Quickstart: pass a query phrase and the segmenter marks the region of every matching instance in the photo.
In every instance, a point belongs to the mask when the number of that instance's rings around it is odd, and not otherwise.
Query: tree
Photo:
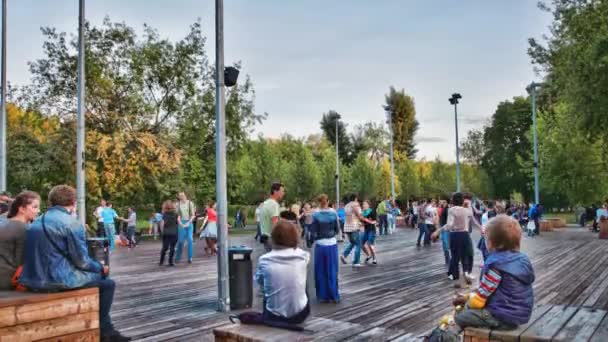
[[[338,134],[338,144],[339,156],[342,161],[347,164],[350,164],[356,157],[352,152],[352,144],[349,136],[346,130],[346,125],[340,118],[340,114],[333,110],[331,110],[323,114],[320,124],[323,135],[335,148],[336,140],[336,122],[337,120]]]
[[[490,123],[484,130],[484,145],[485,151],[481,164],[492,181],[495,193],[500,198],[509,198],[513,192],[520,192],[527,200],[531,197],[533,186],[533,179],[528,169],[521,166],[527,163],[531,163],[532,157],[532,146],[529,133],[531,125],[531,108],[528,99],[521,97],[516,97],[511,101],[505,101],[500,103],[492,117]]]
[[[301,142],[296,145],[296,152],[288,163],[286,182],[287,192],[286,199],[291,202],[298,201],[307,201],[312,199],[319,195],[321,191],[321,174],[310,149],[305,147]]]
[[[399,177],[401,190],[398,198],[403,201],[407,201],[420,195],[420,182],[419,177],[417,173],[416,166],[416,162],[412,160],[408,159],[402,159],[397,163],[396,168],[396,173]]]
[[[189,33],[181,40],[174,42],[161,38],[157,31],[146,25],[142,37],[137,36],[134,29],[123,23],[113,23],[107,17],[99,28],[87,23],[85,27],[86,97],[87,146],[86,150],[87,194],[90,199],[110,195],[121,201],[132,201],[134,196],[147,200],[158,202],[179,190],[187,190],[200,200],[212,198],[215,192],[214,182],[215,174],[215,106],[214,69],[209,64],[201,22],[191,24]],[[27,99],[29,106],[47,116],[57,115],[63,123],[74,123],[76,106],[77,46],[76,36],[68,39],[66,33],[60,33],[52,28],[42,28],[44,39],[44,57],[29,64],[34,84],[21,90],[36,89],[32,96],[15,96],[18,100]],[[238,151],[246,142],[253,126],[261,122],[266,116],[255,113],[253,103],[254,93],[250,78],[245,76],[239,84],[228,91],[226,107],[229,163],[238,159]],[[238,175],[229,180],[231,193],[241,188]],[[61,146],[73,156],[75,145],[67,140]]]
[[[473,129],[468,132],[467,136],[464,141],[460,145],[460,151],[462,156],[464,160],[474,164],[478,166],[481,165],[482,160],[486,152],[484,142],[484,132],[480,130]]]
[[[541,143],[541,178],[544,188],[550,193],[563,195],[568,200],[566,204],[577,205],[588,205],[592,203],[603,201],[608,193],[608,162],[605,157],[606,153],[605,143],[603,139],[590,139],[594,135],[572,128],[577,126],[576,117],[571,113],[571,109],[566,105],[558,105],[556,109],[556,116],[551,120],[544,120],[539,124]]]
[[[373,122],[366,122],[365,124],[356,126],[352,136],[353,148],[353,152],[357,154],[361,153],[365,153],[370,156],[368,157],[377,164],[381,163],[382,159],[389,154],[389,135],[387,129],[384,125]]]
[[[349,192],[356,193],[360,199],[373,199],[377,194],[378,188],[377,188],[379,176],[379,172],[368,158],[363,154],[359,154],[347,172],[349,176],[345,194]]]
[[[390,87],[389,92],[385,97],[385,104],[383,107],[389,116],[393,130],[394,150],[404,153],[410,159],[415,158],[417,151],[414,138],[418,128],[419,124],[416,118],[416,114],[414,100],[411,96],[405,94],[405,90],[396,91],[394,87]]]
[[[608,125],[606,113],[608,109],[608,2],[604,0],[552,0],[550,5],[541,2],[541,8],[552,13],[554,18],[547,41],[546,46],[534,39],[530,39],[530,47],[528,51],[533,63],[541,69],[546,76],[546,83],[543,89],[544,96],[540,102],[549,116],[553,111],[553,107],[565,103],[571,108],[570,113],[581,119],[576,121],[579,128],[601,135],[606,138],[608,134],[604,128]]]

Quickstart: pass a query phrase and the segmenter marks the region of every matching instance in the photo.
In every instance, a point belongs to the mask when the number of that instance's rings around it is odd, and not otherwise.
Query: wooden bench
[[[561,228],[566,227],[566,222],[564,219],[560,218],[546,218],[546,220],[550,222],[553,229],[554,228]]]
[[[305,331],[301,332],[296,332],[259,325],[230,324],[217,328],[213,330],[216,342],[282,342],[287,341],[291,342],[310,341],[385,341],[396,339],[400,341],[412,341],[416,340],[416,336],[399,329],[387,329],[383,328],[366,326],[359,324],[316,317],[315,318],[310,317],[304,324]]]
[[[0,342],[43,341],[47,342],[54,341],[70,342],[74,341],[85,342],[99,341],[99,294],[97,288],[77,290],[46,294],[9,291],[0,291]]]
[[[540,223],[540,231],[543,232],[552,231],[553,229],[553,227],[551,221],[545,220],[541,220]]]
[[[599,239],[608,239],[608,220],[603,220],[599,222]]]
[[[556,305],[543,305],[535,308],[529,323],[518,327],[515,331],[499,331],[486,329],[470,328],[465,329],[464,336],[464,342],[485,342],[489,341],[514,342],[553,341],[589,341],[593,342],[608,341],[608,317],[606,311],[584,308]]]

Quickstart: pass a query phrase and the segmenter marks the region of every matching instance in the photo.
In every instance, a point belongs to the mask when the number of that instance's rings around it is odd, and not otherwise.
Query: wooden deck
[[[389,236],[377,238],[378,264],[356,269],[342,264],[340,271],[340,289],[343,301],[339,304],[313,304],[312,316],[334,321],[345,329],[341,332],[335,332],[329,340],[354,339],[353,333],[362,340],[379,333],[387,339],[408,340],[422,335],[436,326],[439,318],[451,310],[450,301],[455,292],[446,276],[441,245],[435,244],[429,248],[415,248],[416,231],[404,228]],[[124,334],[141,341],[213,341],[212,329],[229,323],[227,315],[215,311],[217,294],[216,259],[202,257],[202,242],[195,243],[195,259],[192,265],[184,263],[172,268],[158,266],[159,242],[144,242],[129,254],[123,247],[113,254],[111,260],[112,277],[118,284],[111,317],[117,328]],[[608,310],[608,241],[600,240],[586,229],[565,228],[549,232],[535,238],[525,238],[522,249],[531,257],[536,272],[535,295],[537,307],[545,304],[579,306],[595,309]],[[260,253],[260,249],[251,236],[239,236],[231,238],[231,244],[252,246]],[[256,296],[253,307],[261,308]],[[476,264],[481,259],[477,253]]]

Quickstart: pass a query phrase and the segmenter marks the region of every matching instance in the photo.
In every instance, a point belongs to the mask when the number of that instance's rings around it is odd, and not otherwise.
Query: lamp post
[[[84,34],[85,12],[85,0],[79,0],[78,42],[78,60],[77,91],[77,140],[76,173],[77,207],[78,220],[84,225],[86,221],[86,208],[85,185],[85,95],[85,39]]]
[[[216,185],[216,191],[218,234],[217,247],[218,245],[218,311],[222,312],[226,312],[230,310],[228,254],[227,197],[226,162],[226,127],[225,104],[225,87],[230,87],[235,85],[237,81],[239,72],[235,67],[224,67],[224,41],[223,8],[223,0],[215,0],[215,7],[216,69]]]
[[[459,192],[461,191],[460,180],[460,172],[459,149],[458,127],[457,110],[457,105],[462,97],[459,93],[454,93],[449,100],[450,104],[454,105],[455,125],[456,154],[456,191]]]
[[[538,150],[537,135],[536,112],[536,99],[537,89],[541,87],[542,83],[533,82],[526,87],[527,93],[531,95],[532,99],[532,110],[533,132],[533,156],[534,178],[534,192],[535,204],[538,204],[540,202],[539,195],[539,173]]]
[[[392,117],[392,113],[391,111],[387,111],[387,123],[389,127],[390,143],[389,149],[390,157],[390,164],[391,170],[390,168],[391,176],[391,199],[395,201],[395,193],[394,172],[394,162],[393,141],[393,132]]]
[[[339,119],[341,118],[339,114],[336,114],[335,125],[335,137],[336,159],[336,172],[335,176],[336,186],[336,203],[335,208],[336,212],[339,208],[340,202],[340,194],[339,165],[339,141],[338,137],[339,131],[338,129],[339,125]]]
[[[6,103],[7,82],[6,73],[6,38],[7,4],[7,0],[2,0],[2,25],[1,60],[1,81],[0,125],[0,191],[6,191],[7,186],[6,145],[6,124],[7,126]]]

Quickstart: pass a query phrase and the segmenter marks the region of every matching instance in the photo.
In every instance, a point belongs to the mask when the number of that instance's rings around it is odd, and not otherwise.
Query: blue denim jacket
[[[23,272],[19,281],[28,288],[34,290],[62,290],[82,287],[87,284],[101,279],[102,265],[89,257],[87,250],[85,228],[62,207],[52,207],[44,214],[46,229],[50,237],[63,252],[58,251],[48,240],[43,230],[41,217],[35,220],[26,231],[25,250]],[[63,254],[68,256],[69,260]]]

